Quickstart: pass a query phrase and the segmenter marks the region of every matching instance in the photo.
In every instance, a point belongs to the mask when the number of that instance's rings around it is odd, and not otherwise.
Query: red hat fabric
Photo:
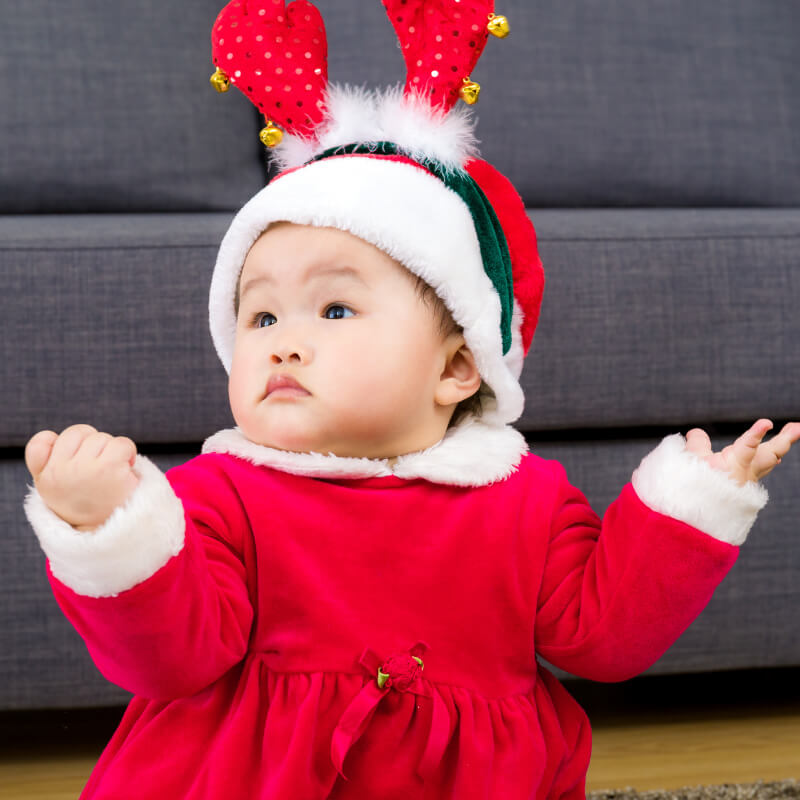
[[[533,224],[527,214],[523,200],[509,179],[487,162],[479,159],[472,159],[464,166],[481,188],[494,208],[504,231],[511,256],[515,298],[524,312],[521,331],[524,353],[528,353],[538,321],[544,288],[544,272],[538,250],[537,235]]]

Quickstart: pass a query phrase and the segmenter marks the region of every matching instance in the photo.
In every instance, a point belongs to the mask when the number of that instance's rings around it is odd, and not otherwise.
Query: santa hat
[[[236,328],[234,302],[239,276],[249,249],[271,223],[281,221],[343,229],[380,248],[430,285],[461,326],[486,388],[481,398],[483,422],[504,425],[520,417],[525,403],[519,379],[538,319],[544,282],[534,228],[511,182],[478,155],[473,119],[466,106],[455,107],[460,97],[471,105],[480,89],[469,77],[491,33],[502,37],[509,30],[506,19],[493,14],[493,0],[454,0],[455,10],[442,11],[421,0],[382,0],[400,41],[407,68],[406,84],[381,91],[328,84],[327,45],[322,16],[308,0],[232,0],[220,13],[212,30],[212,54],[217,70],[210,80],[220,92],[233,83],[262,111],[268,124],[260,133],[281,171],[237,213],[221,244],[211,284],[210,325],[215,348],[226,370],[230,372]]]

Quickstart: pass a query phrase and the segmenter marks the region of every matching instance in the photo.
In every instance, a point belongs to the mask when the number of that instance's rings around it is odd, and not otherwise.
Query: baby
[[[624,679],[646,667],[684,629],[736,558],[736,547],[650,509],[630,486],[608,512],[603,527],[557,465],[526,454],[512,476],[474,489],[391,475],[393,464],[435,455],[446,437],[477,424],[473,413],[449,428],[456,407],[476,393],[482,381],[474,357],[444,304],[401,264],[374,246],[341,229],[276,222],[249,249],[237,286],[236,326],[228,389],[239,437],[160,478],[131,441],[76,424],[60,434],[43,430],[29,441],[25,456],[41,500],[62,522],[47,521],[29,499],[29,514],[51,559],[51,578],[58,601],[84,638],[98,666],[111,680],[136,694],[84,792],[84,797],[423,797],[581,797],[590,750],[589,727],[582,712],[535,656],[601,681]],[[687,450],[730,481],[730,493],[766,475],[800,436],[796,422],[765,443],[769,420],[760,420],[731,446],[715,454],[701,429],[687,434]],[[301,477],[325,470],[298,461],[325,452],[343,476],[367,458],[367,477]],[[350,781],[338,776],[346,755]],[[655,468],[640,483],[658,479]]]
[[[82,425],[33,435],[24,454],[34,482],[25,510],[43,548],[54,595],[104,676],[135,695],[81,796],[84,800],[270,798],[514,800],[583,799],[592,740],[586,715],[538,657],[573,674],[601,681],[627,680],[652,665],[697,616],[732,565],[767,495],[759,483],[800,438],[800,422],[765,440],[772,423],[764,418],[719,453],[701,429],[666,437],[641,463],[601,521],[559,463],[535,456],[511,423],[521,415],[524,399],[518,378],[537,323],[544,281],[534,228],[509,180],[474,155],[474,139],[465,117],[434,112],[427,96],[326,89],[323,117],[315,117],[311,78],[284,107],[263,80],[266,60],[291,76],[289,52],[281,56],[283,4],[235,1],[220,16],[214,30],[215,55],[286,128],[278,158],[282,171],[238,212],[221,245],[212,280],[209,308],[212,338],[229,376],[230,403],[236,427],[207,438],[202,454],[164,474],[129,441]],[[313,5],[299,0],[291,5],[300,35],[305,18],[316,43],[323,28]],[[485,9],[463,3],[465,34],[480,41]],[[270,119],[265,140],[273,143],[277,126]],[[455,100],[451,86],[432,88]]]

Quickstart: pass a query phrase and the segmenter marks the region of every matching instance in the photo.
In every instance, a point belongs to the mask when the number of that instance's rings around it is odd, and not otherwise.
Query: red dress
[[[590,753],[590,727],[583,711],[536,656],[579,676],[607,682],[628,679],[651,665],[694,619],[737,557],[738,548],[648,507],[628,483],[601,521],[558,463],[527,454],[508,478],[475,489],[391,476],[358,479],[306,477],[255,464],[232,455],[211,452],[169,471],[166,476],[185,510],[185,534],[181,549],[150,577],[113,597],[87,597],[73,592],[48,570],[58,603],[84,639],[98,668],[108,679],[136,695],[85,788],[82,800],[156,800],[378,798],[484,800],[583,798]]]

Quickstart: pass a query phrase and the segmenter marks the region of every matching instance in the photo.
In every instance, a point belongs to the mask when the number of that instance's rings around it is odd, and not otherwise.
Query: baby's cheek
[[[243,415],[248,404],[248,398],[252,391],[248,378],[246,365],[234,359],[228,383],[228,392],[230,407],[235,419],[238,423],[239,417]]]

